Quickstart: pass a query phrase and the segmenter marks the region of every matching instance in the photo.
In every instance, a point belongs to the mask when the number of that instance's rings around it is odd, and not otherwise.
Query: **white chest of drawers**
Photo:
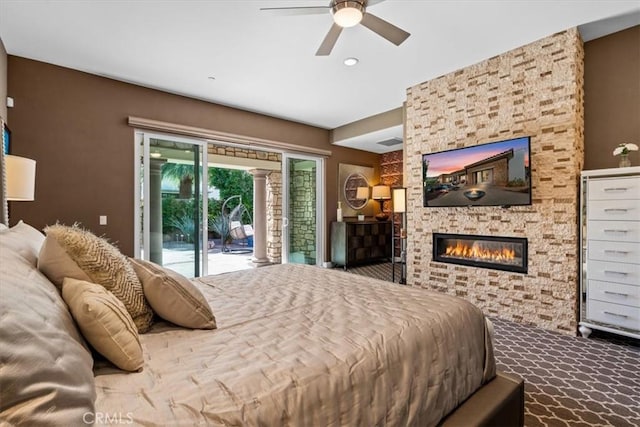
[[[581,245],[580,306],[580,314],[579,329],[583,337],[588,337],[593,328],[640,339],[640,167],[630,167],[604,170],[583,171],[581,182],[581,202],[580,241]]]

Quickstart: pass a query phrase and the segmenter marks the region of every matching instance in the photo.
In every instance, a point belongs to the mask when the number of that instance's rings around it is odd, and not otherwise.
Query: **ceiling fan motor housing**
[[[360,23],[365,12],[365,1],[341,0],[334,0],[331,10],[335,23],[344,28],[355,26]]]

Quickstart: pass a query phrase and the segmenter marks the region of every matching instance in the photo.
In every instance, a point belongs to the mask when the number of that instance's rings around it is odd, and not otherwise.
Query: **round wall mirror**
[[[368,202],[368,198],[364,199],[357,199],[357,187],[369,187],[369,183],[364,175],[360,173],[352,173],[346,178],[343,191],[344,193],[344,197],[347,203],[352,209],[359,210],[365,207]]]

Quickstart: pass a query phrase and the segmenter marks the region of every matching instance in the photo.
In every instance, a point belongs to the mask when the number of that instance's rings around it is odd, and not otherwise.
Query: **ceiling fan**
[[[334,22],[317,51],[315,56],[325,56],[330,54],[343,28],[346,28],[361,24],[372,31],[398,46],[406,40],[411,34],[394,25],[368,12],[366,8],[385,0],[332,0],[328,6],[311,6],[289,7],[262,8],[259,10],[269,11],[281,14],[292,15],[319,14],[331,12]]]

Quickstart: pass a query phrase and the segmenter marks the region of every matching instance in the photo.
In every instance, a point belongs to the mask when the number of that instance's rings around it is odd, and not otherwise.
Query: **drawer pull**
[[[629,253],[629,251],[610,250],[604,250],[604,253],[609,254],[618,254],[625,255]]]
[[[629,189],[625,187],[616,187],[614,188],[605,188],[604,191],[606,192],[621,191],[625,191]]]
[[[618,229],[605,229],[604,232],[607,233],[626,233],[630,230]]]
[[[628,297],[628,294],[616,292],[610,291],[605,290],[604,293],[610,295],[614,295],[619,296]]]
[[[615,271],[605,270],[604,273],[607,274],[612,274],[626,276],[630,273],[624,272]]]
[[[602,312],[607,315],[616,316],[616,317],[625,318],[625,320],[629,316],[616,313],[609,312],[607,311]]]
[[[604,212],[626,212],[630,209],[618,208],[606,208],[605,207]]]

